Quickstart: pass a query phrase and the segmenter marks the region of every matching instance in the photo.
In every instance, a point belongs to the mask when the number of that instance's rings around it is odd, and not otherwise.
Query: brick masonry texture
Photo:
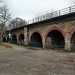
[[[53,30],[57,30],[62,33],[63,36],[65,41],[65,50],[71,50],[71,39],[73,34],[75,30],[75,20],[71,20],[73,21],[60,22],[56,23],[57,22],[53,23],[48,22],[50,23],[46,23],[42,24],[42,23],[37,25],[35,24],[28,27],[20,28],[21,29],[16,29],[12,31],[11,32],[12,36],[15,35],[16,35],[17,38],[18,39],[20,34],[24,34],[24,38],[25,44],[26,46],[30,41],[30,39],[32,35],[34,32],[38,32],[41,36],[42,38],[43,46],[45,46],[45,43],[46,37],[49,31]],[[8,36],[8,32],[6,36],[6,33],[5,36],[6,38]],[[66,41],[66,39],[69,39],[69,42]],[[17,40],[17,41],[18,41],[18,40]]]

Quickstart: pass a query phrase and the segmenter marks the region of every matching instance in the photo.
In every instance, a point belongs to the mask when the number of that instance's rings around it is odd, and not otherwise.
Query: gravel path
[[[48,50],[41,50],[35,49],[37,50],[33,49],[29,49],[24,47],[11,44],[7,44],[9,45],[13,48],[0,48],[0,75],[75,75],[75,52],[60,52],[53,50],[55,51],[51,50],[50,51]]]

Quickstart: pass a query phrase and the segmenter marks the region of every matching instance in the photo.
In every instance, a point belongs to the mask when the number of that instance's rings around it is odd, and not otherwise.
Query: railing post
[[[59,17],[60,15],[60,9],[59,11]]]
[[[52,12],[51,14],[51,19],[52,17]]]
[[[33,22],[34,24],[34,20],[33,18]]]
[[[71,13],[71,7],[69,7],[69,13]]]
[[[37,22],[40,22],[38,20],[38,16],[37,18]]]
[[[45,16],[43,14],[43,20],[45,20]]]
[[[28,19],[27,24],[29,24],[29,20]]]
[[[44,21],[45,19],[45,14],[44,16]]]

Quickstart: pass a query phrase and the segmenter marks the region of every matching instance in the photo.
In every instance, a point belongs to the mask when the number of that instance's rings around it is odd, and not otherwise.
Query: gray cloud
[[[41,14],[46,12],[50,12],[52,9],[55,10],[61,9],[68,6],[68,4],[69,0],[5,0],[4,3],[5,1],[9,9],[12,14],[12,16],[13,18],[18,17],[22,18],[26,20],[30,19],[34,17],[36,16],[34,15]]]

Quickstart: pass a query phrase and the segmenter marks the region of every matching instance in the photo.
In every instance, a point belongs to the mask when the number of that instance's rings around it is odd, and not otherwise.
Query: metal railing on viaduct
[[[62,16],[67,14],[74,13],[75,11],[75,5],[64,9],[63,9],[56,11],[55,11],[51,13],[46,14],[35,18],[27,21],[27,25],[30,24],[42,21],[46,20],[57,17]]]

